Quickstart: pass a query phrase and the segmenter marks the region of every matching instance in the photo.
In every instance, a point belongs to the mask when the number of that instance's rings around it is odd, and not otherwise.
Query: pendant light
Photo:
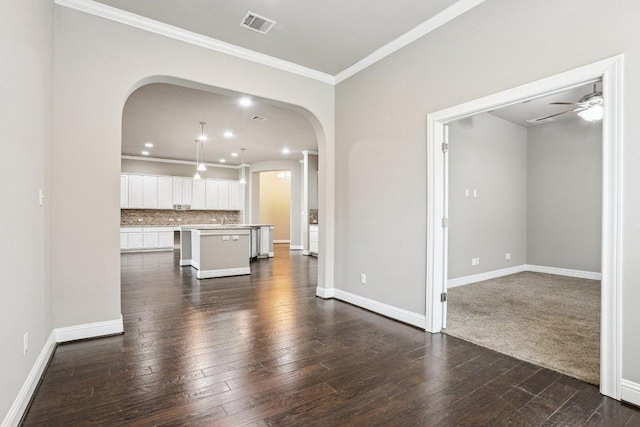
[[[246,184],[245,173],[244,154],[245,148],[241,148],[241,159],[242,165],[241,163],[242,172],[242,176],[240,180],[240,184]]]
[[[193,179],[201,179],[199,172],[203,172],[207,170],[206,166],[204,163],[204,142],[208,139],[204,131],[204,126],[207,122],[199,122],[201,126],[201,133],[199,137],[195,140],[196,144],[196,172]]]

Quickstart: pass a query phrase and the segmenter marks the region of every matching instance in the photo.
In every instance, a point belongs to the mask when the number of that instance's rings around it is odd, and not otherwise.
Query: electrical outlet
[[[477,198],[477,190],[474,189],[473,192],[473,197],[476,198]]]
[[[44,204],[44,192],[41,188],[39,191],[39,206],[41,206],[41,208]]]
[[[362,273],[364,274],[361,274],[361,284],[366,284],[366,274]]]
[[[506,253],[505,258],[506,260],[510,260],[511,259],[511,255],[510,253]]]
[[[472,258],[471,263],[472,266],[475,266],[480,264],[480,260],[479,257],[475,257],[477,258]]]
[[[29,345],[28,344],[28,333],[25,333],[23,339],[23,353],[25,356],[28,352]]]
[[[467,196],[468,198],[469,194],[469,189],[465,189],[465,196]]]

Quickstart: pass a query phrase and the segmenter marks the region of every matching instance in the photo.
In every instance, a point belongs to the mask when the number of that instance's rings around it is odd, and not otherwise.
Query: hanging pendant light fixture
[[[244,154],[245,148],[241,148],[241,159],[242,165],[241,163],[242,172],[242,176],[240,180],[240,184],[246,184],[245,173]]]
[[[204,131],[204,126],[207,122],[200,122],[201,128],[201,133],[199,137],[195,140],[196,144],[196,172],[193,179],[201,179],[199,172],[207,171],[206,165],[204,163],[204,142],[208,139]]]

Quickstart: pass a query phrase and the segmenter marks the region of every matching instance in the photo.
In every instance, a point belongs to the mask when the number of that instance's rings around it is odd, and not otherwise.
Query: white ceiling
[[[585,95],[593,92],[593,84],[589,84],[581,86],[551,95],[520,103],[498,109],[491,112],[491,114],[518,125],[525,127],[531,127],[527,120],[543,117],[558,113],[572,109],[573,107],[569,105],[549,105],[553,102],[576,102]],[[578,113],[567,113],[553,118],[553,121],[559,121],[570,120],[576,117]],[[597,90],[602,92],[602,85],[598,82]]]
[[[205,162],[218,164],[221,157],[227,160],[226,165],[241,165],[240,157],[231,157],[231,152],[240,152],[240,148],[245,148],[245,164],[269,160],[302,159],[302,150],[317,151],[317,138],[311,123],[298,112],[270,104],[255,98],[251,107],[241,107],[238,102],[241,95],[225,95],[167,84],[150,84],[139,89],[130,96],[125,105],[123,116],[122,154],[141,157],[142,150],[150,151],[149,157],[178,160],[195,161],[196,147],[195,140],[200,134],[200,121],[206,122],[205,129],[208,139],[205,145]],[[250,120],[255,114],[270,118],[265,122]],[[228,139],[222,135],[227,130],[234,131],[234,136]],[[292,152],[287,155],[281,153],[283,148],[289,148]],[[143,146],[148,142],[154,143],[153,149]]]
[[[458,0],[325,0],[321,1],[297,0],[96,0],[100,3],[222,41],[329,74],[335,75],[438,14]],[[277,22],[267,36],[240,27],[239,23],[249,10]]]

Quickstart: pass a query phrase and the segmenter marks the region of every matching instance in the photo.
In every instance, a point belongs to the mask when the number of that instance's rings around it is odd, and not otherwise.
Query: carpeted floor
[[[449,289],[448,298],[447,328],[443,332],[514,357],[537,364],[593,384],[599,384],[600,366],[600,281],[529,272],[524,272],[512,275]]]

